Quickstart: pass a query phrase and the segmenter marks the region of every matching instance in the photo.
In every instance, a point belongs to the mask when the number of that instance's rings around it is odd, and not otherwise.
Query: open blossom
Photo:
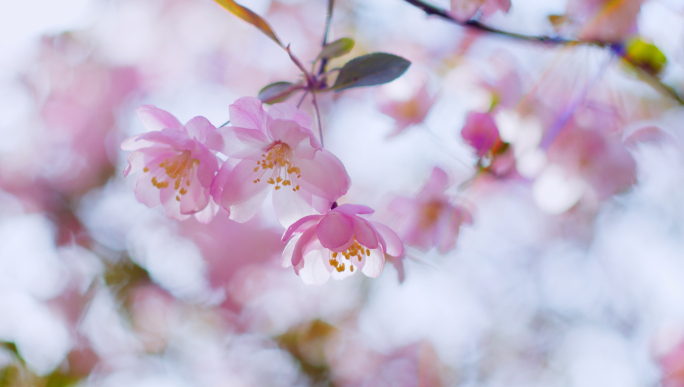
[[[213,152],[222,147],[222,139],[212,124],[205,117],[196,117],[183,125],[170,113],[150,105],[143,105],[136,110],[138,116],[150,132],[130,137],[122,143],[122,149],[134,151],[128,156],[128,165],[124,171],[124,177],[133,171],[143,169],[138,177],[135,192],[136,198],[142,203],[150,207],[162,204],[168,217],[184,220],[194,213],[197,219],[206,222],[211,219],[219,207],[211,202],[210,190],[213,179],[219,169],[219,160]]]
[[[403,101],[394,101],[383,103],[380,107],[381,112],[393,118],[396,122],[395,129],[391,135],[395,135],[399,134],[412,125],[416,125],[422,123],[425,119],[435,101],[436,98],[428,93],[425,83],[410,99]]]
[[[302,218],[290,226],[283,235],[282,241],[290,240],[283,252],[282,263],[284,267],[294,266],[295,271],[306,284],[323,284],[331,276],[336,279],[341,279],[360,271],[370,277],[378,277],[383,270],[386,254],[392,257],[401,257],[403,253],[403,245],[396,233],[383,224],[367,220],[358,215],[373,214],[372,208],[361,205],[343,204],[322,215],[313,215]]]
[[[429,180],[415,198],[400,197],[393,200],[390,205],[392,210],[404,216],[404,221],[400,229],[400,234],[403,240],[408,244],[421,249],[427,249],[436,246],[441,253],[446,252],[454,247],[459,233],[460,226],[464,224],[472,224],[472,217],[469,211],[463,206],[451,204],[448,197],[444,193],[448,186],[448,177],[442,169],[435,167]]]
[[[341,196],[346,193],[350,185],[350,179],[342,163],[331,153],[323,148],[311,130],[313,120],[309,114],[290,104],[283,103],[275,104],[266,112],[257,98],[243,97],[230,106],[231,127],[221,129],[224,140],[223,154],[240,161],[235,166],[225,163],[218,175],[212,190],[215,201],[230,211],[230,219],[241,223],[248,221],[256,214],[271,188],[275,213],[281,224],[287,226],[303,216],[324,212]]]

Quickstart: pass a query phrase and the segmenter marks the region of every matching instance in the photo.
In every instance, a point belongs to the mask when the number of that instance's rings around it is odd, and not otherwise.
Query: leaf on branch
[[[324,46],[317,59],[330,59],[339,57],[348,53],[353,49],[355,43],[353,39],[349,38],[341,38]]]
[[[401,57],[395,55],[384,53],[372,53],[355,58],[346,63],[341,69],[335,83],[331,88],[338,92],[347,89],[357,87],[378,85],[390,82],[402,75],[410,66],[411,62]]]
[[[271,104],[283,101],[293,93],[301,88],[301,84],[294,84],[290,82],[285,82],[281,81],[270,84],[261,89],[258,94],[258,98],[264,103]]]
[[[663,52],[656,46],[640,38],[636,38],[627,43],[626,52],[624,58],[631,64],[640,68],[652,75],[656,75],[660,73],[667,63],[667,59]]]
[[[253,25],[263,32],[263,33],[276,42],[279,46],[284,47],[271,28],[265,20],[247,8],[238,4],[232,0],[214,0],[219,4],[238,17]]]

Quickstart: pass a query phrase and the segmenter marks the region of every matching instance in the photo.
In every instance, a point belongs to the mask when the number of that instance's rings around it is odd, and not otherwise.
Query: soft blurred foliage
[[[352,179],[352,187],[340,202],[373,206],[379,219],[399,231],[409,229],[403,274],[388,264],[377,280],[358,275],[319,286],[305,286],[292,270],[280,268],[282,231],[267,200],[259,215],[245,224],[234,223],[222,210],[208,226],[193,219],[179,222],[134,200],[134,180],[122,178],[127,154],[119,149],[123,139],[145,131],[133,109],[149,103],[175,114],[182,123],[199,114],[218,126],[228,121],[228,106],[241,96],[256,96],[263,87],[277,81],[299,82],[301,75],[284,50],[257,29],[208,0],[33,0],[0,4],[0,134],[0,387],[29,386],[578,386],[684,386],[684,107],[671,95],[684,93],[684,3],[678,0],[513,0],[507,14],[506,1],[433,0],[436,7],[474,9],[481,23],[512,32],[608,42],[612,45],[541,43],[470,29],[430,16],[403,0],[336,0],[329,41],[349,37],[329,66],[335,68],[358,56],[379,51],[401,56],[413,63],[407,72],[389,85],[318,94],[326,148],[340,158]],[[240,3],[267,20],[280,41],[309,66],[320,53],[328,2],[323,0],[244,0]],[[449,178],[448,187],[423,192],[435,166]],[[472,225],[440,215],[443,209],[472,218]],[[410,202],[410,210],[391,206],[399,198]],[[434,221],[444,218],[449,227],[433,228]],[[286,101],[297,104],[302,92],[297,91]],[[301,106],[313,114],[309,98]]]

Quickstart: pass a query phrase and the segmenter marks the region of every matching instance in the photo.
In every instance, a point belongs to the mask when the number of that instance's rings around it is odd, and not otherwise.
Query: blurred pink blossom
[[[242,160],[233,167],[227,163],[222,167],[212,187],[212,191],[215,201],[230,211],[230,218],[241,223],[248,221],[256,214],[269,191],[269,187],[273,186],[273,205],[278,220],[286,227],[303,216],[324,212],[338,198],[347,192],[351,183],[345,168],[337,157],[323,148],[311,130],[313,120],[309,114],[293,105],[284,103],[275,104],[266,112],[257,98],[243,97],[230,106],[231,127],[220,130],[224,138],[223,153],[232,158]]]
[[[381,274],[385,261],[385,254],[399,258],[403,253],[403,245],[396,233],[383,224],[366,220],[358,215],[372,214],[375,210],[363,205],[342,204],[323,215],[313,215],[302,218],[290,226],[283,235],[282,241],[290,240],[283,251],[282,260],[283,267],[294,266],[295,271],[306,284],[323,284],[331,276],[336,279],[341,279],[349,276],[360,270],[369,277],[377,277]]]
[[[483,16],[488,16],[499,10],[507,14],[511,6],[510,0],[451,0],[451,9],[450,14],[458,20],[464,22],[470,20],[481,9]]]
[[[150,207],[162,204],[167,216],[183,220],[194,214],[198,220],[209,221],[219,208],[211,202],[210,190],[213,179],[219,169],[218,157],[211,151],[221,149],[222,139],[212,124],[204,117],[196,117],[183,125],[170,113],[150,105],[143,105],[136,110],[139,118],[150,132],[128,138],[122,144],[122,149],[134,151],[128,156],[128,165],[124,171],[124,176],[135,170],[143,169],[138,177],[135,190],[136,198],[142,203]]]
[[[448,186],[448,176],[442,169],[435,167],[432,172],[430,178],[420,192],[413,198],[399,197],[390,202],[391,210],[404,216],[404,220],[401,225],[400,234],[403,240],[410,245],[425,250],[436,246],[441,253],[445,253],[455,246],[460,226],[464,224],[472,224],[472,215],[464,206],[451,204],[448,197],[444,193]]]
[[[392,101],[384,103],[379,108],[381,112],[391,117],[397,122],[394,130],[389,136],[393,136],[401,133],[410,126],[419,124],[424,121],[436,98],[429,95],[425,83],[410,99],[403,101]]]
[[[567,5],[565,18],[576,31],[578,38],[588,40],[595,40],[607,42],[621,42],[637,33],[637,18],[643,0],[570,0]]]
[[[663,374],[663,378],[662,385],[665,387],[684,387],[684,342],[681,342],[669,352],[659,359],[659,361]]]
[[[474,148],[477,155],[481,158],[493,152],[494,148],[502,145],[498,129],[494,120],[488,113],[470,112],[466,118],[465,124],[461,131],[461,135],[465,142]]]

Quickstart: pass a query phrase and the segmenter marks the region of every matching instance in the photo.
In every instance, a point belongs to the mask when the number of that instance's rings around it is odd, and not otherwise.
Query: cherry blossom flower
[[[424,121],[436,98],[429,95],[425,83],[410,99],[403,101],[394,101],[383,103],[380,107],[381,112],[391,117],[397,122],[394,131],[389,135],[392,136],[399,134],[412,125],[420,124]]]
[[[219,169],[219,160],[213,152],[222,147],[222,139],[212,124],[204,117],[196,117],[183,125],[170,113],[150,105],[145,105],[136,109],[139,118],[150,132],[130,137],[122,143],[122,149],[134,151],[128,156],[128,165],[124,171],[124,177],[133,171],[143,169],[138,177],[135,192],[136,198],[148,207],[163,206],[167,216],[181,220],[187,219],[192,213],[199,221],[208,222],[218,210],[218,206],[211,202],[210,188],[215,175]]]
[[[322,215],[313,215],[305,217],[292,224],[283,235],[282,241],[289,241],[283,252],[282,259],[283,268],[293,266],[296,273],[308,284],[323,284],[331,276],[336,279],[342,279],[360,271],[370,277],[378,277],[382,272],[387,254],[392,257],[401,257],[403,253],[403,245],[397,234],[384,224],[367,220],[359,216],[374,213],[371,208],[361,205],[343,204]]]
[[[346,193],[351,183],[345,168],[337,157],[323,148],[311,130],[313,120],[309,114],[290,104],[283,103],[275,104],[266,112],[257,98],[243,97],[230,106],[231,127],[221,129],[224,140],[223,154],[240,161],[234,166],[225,162],[211,190],[215,201],[230,211],[230,218],[240,223],[246,222],[256,214],[269,191],[273,188],[273,205],[278,220],[286,227],[303,216],[325,212],[336,199]]]
[[[451,9],[450,14],[458,20],[464,22],[470,20],[481,9],[483,16],[488,16],[499,10],[506,13],[510,10],[511,4],[510,0],[451,0]]]
[[[556,19],[556,27],[562,31],[574,33],[578,38],[586,40],[595,40],[607,42],[622,42],[637,33],[637,18],[644,0],[624,0],[620,1],[608,0],[572,0],[567,2],[566,15]]]
[[[494,120],[488,113],[470,112],[467,117],[465,124],[461,131],[461,135],[465,142],[474,148],[478,157],[482,158],[494,150],[494,148],[502,145],[498,129]]]
[[[472,215],[464,206],[451,204],[448,197],[444,193],[448,186],[448,176],[442,169],[435,167],[428,181],[415,198],[399,197],[393,200],[390,205],[392,211],[405,216],[399,230],[402,238],[409,245],[425,250],[436,246],[441,253],[445,253],[455,246],[460,226],[464,224],[472,224]]]

